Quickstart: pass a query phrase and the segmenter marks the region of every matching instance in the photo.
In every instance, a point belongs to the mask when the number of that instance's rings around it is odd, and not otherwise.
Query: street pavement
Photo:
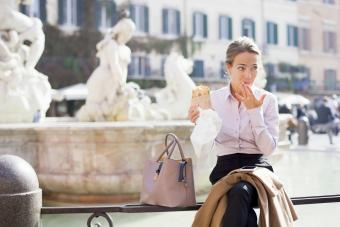
[[[310,134],[309,144],[302,146],[297,144],[297,134],[293,139],[294,141],[289,150],[283,151],[273,164],[274,170],[284,183],[288,195],[292,197],[340,194],[340,135],[334,138],[334,144],[330,145],[327,135],[323,134]],[[114,222],[114,226],[121,227],[151,227],[155,226],[170,227],[186,227],[191,225],[195,212],[170,212],[168,213],[154,213],[132,214],[111,214]],[[340,212],[340,203],[333,203],[329,204],[303,205],[295,206],[299,219],[296,223],[295,227],[327,227],[340,226],[340,219],[338,215]],[[55,227],[59,226],[68,227],[86,226],[86,222],[89,215],[51,215],[43,216],[42,223],[44,227]],[[206,196],[200,196],[197,201],[203,201]],[[101,226],[105,226],[103,221]]]

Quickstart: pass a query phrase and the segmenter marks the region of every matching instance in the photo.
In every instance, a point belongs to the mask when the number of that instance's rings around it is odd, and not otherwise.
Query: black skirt
[[[272,171],[274,171],[272,167],[269,163],[267,158],[266,158],[261,154],[251,154],[238,153],[234,154],[226,155],[222,156],[218,156],[216,165],[212,171],[209,178],[211,183],[214,184],[220,179],[227,175],[228,174],[232,171],[236,169],[241,168],[245,166],[253,166],[264,167]]]

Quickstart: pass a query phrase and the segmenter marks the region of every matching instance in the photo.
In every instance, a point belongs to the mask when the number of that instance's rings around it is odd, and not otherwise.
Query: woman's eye
[[[239,72],[240,71],[244,71],[245,69],[245,67],[238,67]]]

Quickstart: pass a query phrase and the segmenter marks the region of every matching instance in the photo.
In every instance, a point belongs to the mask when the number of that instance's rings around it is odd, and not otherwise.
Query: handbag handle
[[[176,144],[176,141],[174,140],[172,140],[169,145],[167,145],[167,141],[165,142],[166,148],[164,150],[159,156],[156,160],[158,162],[159,162],[164,154],[167,153],[167,156],[169,156],[169,153],[172,153],[175,148]],[[170,152],[169,151],[170,149]]]
[[[178,138],[175,134],[171,133],[168,133],[166,136],[165,140],[165,144],[167,144],[167,141],[169,137],[172,137],[173,140],[171,141],[175,142],[175,143],[174,147],[175,147],[176,143],[179,149],[182,160],[183,161],[185,161],[184,153],[181,145]],[[169,152],[171,153],[168,153],[168,158],[170,159],[171,156],[174,150],[174,148]]]

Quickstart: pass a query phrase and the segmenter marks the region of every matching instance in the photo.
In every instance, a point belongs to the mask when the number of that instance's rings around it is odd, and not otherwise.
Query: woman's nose
[[[252,78],[252,73],[250,69],[247,69],[245,72],[244,76],[247,80],[248,79]]]

